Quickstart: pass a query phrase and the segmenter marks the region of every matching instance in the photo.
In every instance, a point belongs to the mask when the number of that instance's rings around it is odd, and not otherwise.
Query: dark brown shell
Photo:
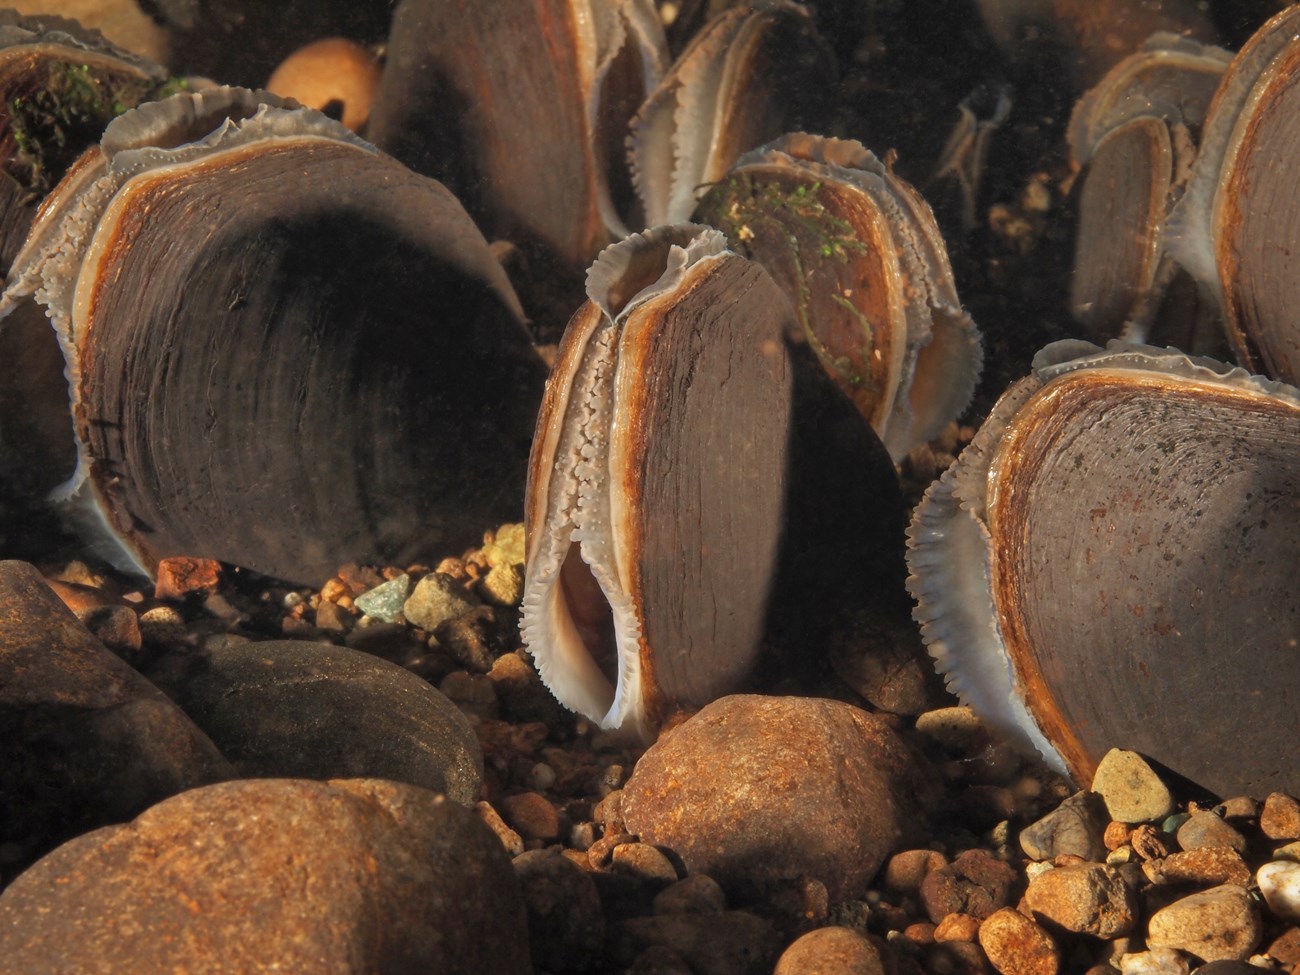
[[[318,113],[286,108],[269,95],[217,89],[155,104],[114,122],[105,135],[102,175],[48,216],[58,224],[17,280],[48,304],[68,360],[80,464],[65,489],[84,519],[105,521],[135,564],[147,571],[166,555],[206,555],[293,581],[318,581],[347,559],[402,563],[471,544],[484,525],[519,516],[516,500],[545,369],[527,341],[515,295],[479,233],[447,189],[382,155]],[[22,297],[18,287],[5,295],[7,305]]]
[[[403,0],[394,13],[385,71],[371,116],[368,137],[413,168],[445,181],[491,237],[505,237],[577,275],[623,228],[633,201],[623,150],[628,120],[666,67],[667,53],[659,20],[649,0],[503,0],[491,3],[448,3],[441,0]]]
[[[1219,796],[1258,795],[1300,787],[1300,765],[1292,745],[1300,733],[1300,670],[1295,667],[1300,601],[1294,558],[1300,519],[1300,390],[1174,351],[1114,343],[1106,350],[1065,341],[1040,352],[1033,374],[1006,392],[970,446],[918,506],[910,532],[909,581],[926,641],[952,689],[996,728],[1086,787],[1101,757],[1113,746],[1136,750]]]

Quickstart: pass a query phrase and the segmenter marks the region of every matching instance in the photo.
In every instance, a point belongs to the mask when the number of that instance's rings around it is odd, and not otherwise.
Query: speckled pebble
[[[558,813],[554,805],[545,796],[532,791],[503,797],[499,802],[501,815],[519,834],[524,840],[554,841],[559,837],[560,825]]]
[[[489,566],[494,567],[501,565],[522,565],[525,560],[525,526],[521,523],[507,523],[499,527],[493,534],[493,540],[483,546],[483,555]]]
[[[893,855],[886,864],[883,877],[885,888],[890,891],[905,894],[917,894],[925,877],[931,870],[946,866],[949,861],[941,852],[928,849],[915,849],[903,851]]]
[[[602,958],[605,939],[605,918],[595,883],[586,871],[553,850],[536,850],[516,856],[512,864],[520,883],[527,912],[531,954],[534,966],[539,970],[583,972],[595,969]]]
[[[1251,875],[1250,869],[1240,854],[1235,850],[1225,847],[1175,852],[1163,858],[1149,861],[1142,866],[1145,875],[1153,884],[1196,883],[1206,887],[1228,883],[1244,885],[1249,882]]]
[[[1244,855],[1248,846],[1242,834],[1218,815],[1208,810],[1197,810],[1177,830],[1176,837],[1179,845],[1185,850],[1220,847],[1228,847]]]
[[[483,579],[479,590],[487,601],[499,606],[508,607],[517,605],[521,601],[523,590],[523,575],[520,565],[501,564],[492,567]]]
[[[1261,893],[1273,914],[1287,921],[1300,921],[1300,863],[1286,860],[1276,860],[1262,865],[1256,873],[1256,880]]]
[[[1274,792],[1265,799],[1259,822],[1260,828],[1266,837],[1273,840],[1287,840],[1300,839],[1300,801],[1286,793]]]
[[[886,969],[879,949],[872,941],[850,928],[834,926],[815,929],[799,937],[786,949],[777,962],[773,975],[885,975]]]
[[[655,895],[653,905],[655,914],[693,913],[698,914],[719,912],[726,909],[726,897],[720,885],[706,874],[694,874],[672,884]]]
[[[980,919],[968,914],[960,913],[953,913],[944,917],[936,924],[933,935],[935,941],[962,941],[971,942],[975,941],[981,924]]]
[[[1191,965],[1186,955],[1179,951],[1169,948],[1157,948],[1151,950],[1125,954],[1120,961],[1121,975],[1189,975]]]
[[[103,828],[68,842],[17,879],[0,898],[0,966],[11,972],[303,972],[360,973],[414,971],[523,975],[529,971],[526,916],[517,878],[498,842],[470,811],[426,790],[390,782],[358,779],[328,783],[262,778],[194,789],[156,805],[126,825]]]
[[[1035,917],[1076,933],[1084,933],[1103,938],[1114,938],[1129,933],[1137,923],[1138,905],[1135,891],[1118,868],[1087,863],[1055,868],[1038,875],[1029,884],[1025,894],[1025,902]]]
[[[1003,908],[990,915],[979,928],[978,941],[993,967],[1002,975],[1056,975],[1060,964],[1060,953],[1054,941],[1039,925],[1012,908]]]
[[[931,710],[918,715],[916,722],[917,732],[956,752],[970,752],[986,734],[978,718],[970,707],[963,706],[951,706]]]
[[[432,633],[438,626],[477,607],[481,603],[461,584],[443,573],[433,572],[425,575],[417,583],[403,605],[403,614],[411,624]]]
[[[923,907],[930,919],[937,924],[948,914],[965,913],[981,919],[1006,906],[1011,888],[1016,879],[1016,873],[1011,867],[982,850],[968,850],[959,855],[951,864],[928,871],[919,892]]]
[[[410,576],[404,573],[379,585],[356,598],[355,606],[364,614],[379,621],[393,623],[403,619],[403,606],[411,592]]]
[[[1107,810],[1101,797],[1094,792],[1082,791],[1069,797],[1056,808],[1021,831],[1019,842],[1026,855],[1035,860],[1048,860],[1063,854],[1076,855],[1085,860],[1098,861],[1104,858],[1106,851],[1103,835],[1107,822]]]
[[[1247,890],[1239,885],[1223,885],[1186,896],[1155,912],[1148,921],[1147,943],[1151,948],[1162,947],[1179,949],[1205,961],[1225,959],[1244,959],[1250,956],[1261,938],[1261,925],[1258,911]]]
[[[482,752],[470,724],[445,696],[401,667],[368,654],[328,644],[299,641],[265,641],[205,651],[194,672],[173,689],[182,706],[246,776],[302,777],[315,779],[369,777],[405,782],[445,794],[467,807],[476,801],[483,776]]]
[[[610,868],[617,872],[625,873],[659,886],[666,886],[678,881],[678,874],[672,863],[664,853],[651,844],[639,842],[619,844],[612,850]]]
[[[1128,823],[1154,822],[1174,812],[1174,799],[1168,788],[1145,760],[1135,752],[1111,748],[1098,765],[1091,787],[1093,791],[1101,794],[1112,819]]]
[[[622,812],[628,829],[646,841],[675,850],[690,872],[707,872],[728,890],[778,888],[802,878],[820,880],[836,900],[861,894],[890,851],[919,820],[915,796],[922,785],[912,755],[883,721],[847,704],[822,699],[736,695],[713,702],[662,737],[645,752],[622,791]]]

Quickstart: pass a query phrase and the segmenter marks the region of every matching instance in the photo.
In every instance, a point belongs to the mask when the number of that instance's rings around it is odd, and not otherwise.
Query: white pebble
[[[1300,920],[1300,863],[1288,860],[1277,860],[1265,864],[1257,870],[1256,878],[1259,888],[1270,910],[1280,918],[1293,921]]]

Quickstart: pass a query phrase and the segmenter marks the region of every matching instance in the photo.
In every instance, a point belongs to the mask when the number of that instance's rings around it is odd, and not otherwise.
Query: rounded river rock
[[[182,706],[246,777],[365,778],[396,780],[442,793],[464,806],[475,803],[482,780],[482,754],[472,727],[457,707],[430,684],[401,667],[368,654],[327,644],[296,641],[270,641],[222,647],[206,653],[200,666],[177,691]]]
[[[0,958],[7,972],[135,973],[267,971],[391,975],[420,972],[472,972],[487,975],[522,975],[530,970],[524,903],[509,858],[494,835],[472,812],[426,790],[384,781],[248,780],[199,788],[158,804],[127,825],[103,828],[66,843],[23,874],[0,897]]]
[[[649,843],[674,849],[691,873],[708,873],[730,891],[747,892],[778,888],[802,878],[820,880],[834,900],[859,896],[906,832],[917,824],[919,811],[914,792],[919,784],[914,757],[887,725],[856,707],[830,700],[738,695],[716,700],[656,742],[643,756],[623,790],[622,809],[627,829]]]

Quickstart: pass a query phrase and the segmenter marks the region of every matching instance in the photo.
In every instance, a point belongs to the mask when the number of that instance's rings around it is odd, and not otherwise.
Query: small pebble
[[[1286,929],[1271,942],[1267,950],[1267,957],[1280,964],[1290,966],[1300,965],[1300,927],[1292,926]]]
[[[655,847],[647,843],[633,842],[618,845],[611,852],[611,869],[663,887],[677,882],[679,878],[675,867],[665,854]]]
[[[1035,860],[1048,860],[1063,854],[1071,854],[1090,861],[1100,861],[1105,855],[1107,846],[1103,840],[1103,833],[1106,828],[1107,812],[1102,798],[1094,792],[1081,791],[1068,798],[1056,808],[1021,832],[1019,842],[1026,855]]]
[[[160,560],[156,569],[155,598],[162,600],[181,600],[192,595],[210,594],[218,588],[221,578],[221,566],[216,560],[184,557],[173,557]]]
[[[819,928],[802,935],[787,948],[776,964],[773,975],[885,975],[886,967],[879,950],[873,942],[856,931],[845,927],[833,926]]]
[[[508,607],[517,605],[523,597],[523,576],[520,565],[500,564],[491,568],[481,582],[479,590],[487,601],[499,606]]]
[[[1284,860],[1276,860],[1264,864],[1257,870],[1256,879],[1260,892],[1272,913],[1286,921],[1300,921],[1300,863]]]
[[[889,891],[906,894],[917,894],[925,877],[930,870],[948,865],[948,860],[942,853],[928,849],[905,850],[891,857],[885,867],[883,880],[885,888]]]
[[[928,917],[937,924],[947,915],[953,913],[966,913],[981,919],[1007,905],[1010,891],[1016,879],[1016,873],[1011,867],[981,850],[968,850],[959,855],[952,863],[929,872],[922,883],[919,894]]]
[[[1179,949],[1206,961],[1229,959],[1242,960],[1250,956],[1261,938],[1261,926],[1258,910],[1245,887],[1228,884],[1186,896],[1155,912],[1148,921],[1147,944],[1153,948],[1163,947]]]
[[[1196,883],[1206,887],[1229,883],[1245,886],[1250,879],[1252,873],[1239,852],[1226,847],[1218,847],[1176,852],[1163,858],[1149,861],[1143,865],[1143,872],[1151,883],[1159,885],[1178,883]]]
[[[612,937],[614,959],[625,966],[651,945],[660,945],[670,949],[686,961],[694,975],[769,975],[780,951],[781,939],[769,922],[748,912],[728,911],[712,914],[671,914],[628,918],[618,925]]]
[[[596,967],[602,956],[605,940],[605,917],[595,883],[589,874],[570,860],[552,850],[536,850],[517,855],[512,863],[522,891],[527,913],[531,955],[535,968],[546,971],[588,971]]]
[[[364,614],[382,622],[395,623],[403,619],[403,606],[410,593],[410,576],[404,573],[395,578],[376,586],[355,599],[355,606]]]
[[[935,741],[954,752],[966,754],[974,750],[986,735],[979,720],[971,709],[965,706],[952,706],[930,710],[917,716],[916,723],[917,732]]]
[[[1149,824],[1139,824],[1132,832],[1129,839],[1129,843],[1137,854],[1145,860],[1150,860],[1162,858],[1168,855],[1170,851],[1168,843],[1169,834]]]
[[[137,615],[133,609],[124,605],[111,605],[88,609],[77,614],[83,625],[113,653],[129,662],[135,660],[142,646],[142,635]]]
[[[991,965],[1002,975],[1056,975],[1060,965],[1060,952],[1052,938],[1039,925],[1012,908],[1003,908],[990,915],[978,928],[978,942],[987,956]]]
[[[1274,792],[1265,799],[1259,822],[1260,828],[1266,837],[1273,840],[1287,840],[1300,839],[1300,801],[1286,793]]]
[[[493,533],[492,540],[483,546],[483,555],[488,565],[492,567],[503,565],[523,565],[525,560],[525,526],[521,523],[508,523],[501,526]]]
[[[1209,810],[1198,810],[1192,814],[1184,824],[1178,828],[1176,835],[1178,844],[1185,850],[1220,847],[1228,847],[1244,855],[1247,847],[1245,838],[1222,818]]]
[[[431,633],[441,624],[462,615],[480,605],[479,601],[460,583],[448,576],[435,571],[421,578],[403,605],[403,615],[411,624]]]
[[[503,817],[519,834],[525,841],[534,839],[545,841],[557,840],[561,832],[558,813],[553,804],[538,792],[526,792],[515,795],[507,796],[500,800],[500,810]]]
[[[954,913],[946,916],[936,924],[933,934],[935,941],[960,941],[971,942],[975,941],[981,924],[980,919],[968,914]]]
[[[479,721],[495,719],[499,712],[499,704],[493,683],[487,676],[480,674],[472,674],[463,670],[450,672],[439,684],[438,690],[456,704],[468,718]]]
[[[524,843],[522,837],[504,821],[493,806],[485,801],[479,801],[474,806],[474,811],[479,817],[499,839],[506,850],[512,857],[516,857],[524,852]]]
[[[1154,822],[1167,816],[1174,811],[1174,799],[1168,788],[1145,760],[1135,752],[1112,748],[1099,762],[1092,784],[1092,791],[1100,793],[1112,819],[1128,823]]]
[[[655,895],[653,907],[656,914],[675,914],[682,913],[703,914],[720,912],[726,909],[726,897],[719,884],[706,874],[695,874],[675,882]]]
[[[1121,958],[1120,965],[1121,975],[1190,975],[1190,962],[1182,952],[1169,948],[1157,948],[1151,950],[1126,954]]]
[[[1072,932],[1089,934],[1101,938],[1112,938],[1124,935],[1133,929],[1137,922],[1138,908],[1136,893],[1119,869],[1098,864],[1080,864],[1057,868],[1039,875],[1030,881],[1025,893],[1025,902],[1034,915]]]

